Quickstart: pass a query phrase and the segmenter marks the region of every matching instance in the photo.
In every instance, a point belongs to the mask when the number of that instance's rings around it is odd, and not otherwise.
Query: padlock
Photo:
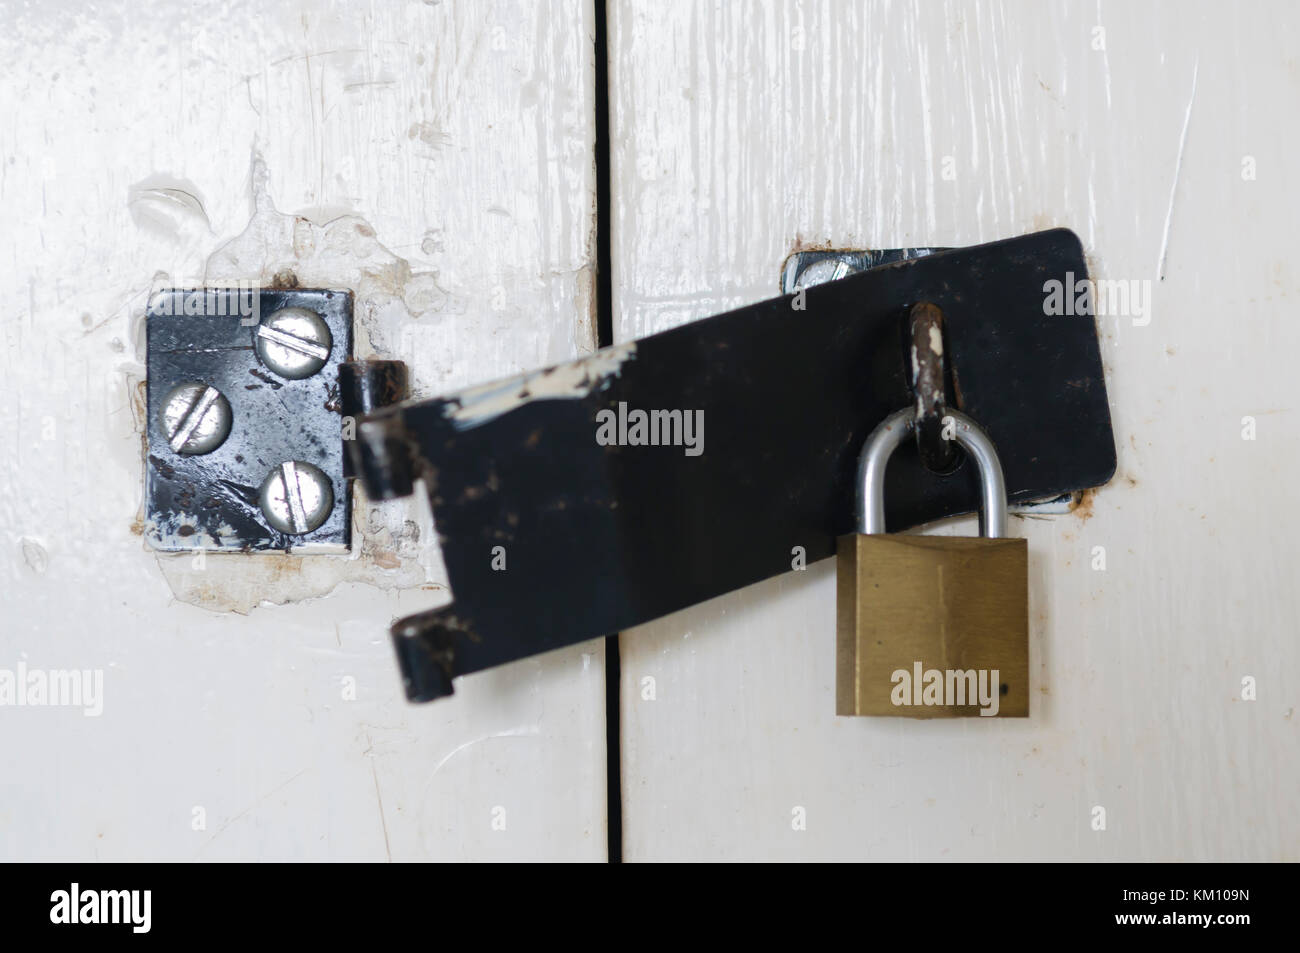
[[[1005,537],[1008,504],[1002,471],[993,443],[971,418],[949,409],[957,440],[981,474],[981,538],[885,535],[883,488],[887,460],[916,423],[914,409],[896,411],[873,432],[860,455],[856,490],[859,533],[839,537],[837,548],[837,714],[914,717],[1029,716],[1027,541]]]

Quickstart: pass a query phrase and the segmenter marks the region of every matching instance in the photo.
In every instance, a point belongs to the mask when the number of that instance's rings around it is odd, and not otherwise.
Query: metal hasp
[[[382,446],[378,452],[366,455],[361,454],[355,424],[360,416],[405,400],[409,393],[409,377],[407,365],[402,361],[370,359],[345,363],[339,370],[340,393],[345,422],[345,473],[350,479],[361,475],[368,462],[390,455]],[[412,486],[408,479],[392,484],[386,481],[385,475],[372,469],[365,482],[372,499],[390,499],[411,494]]]
[[[954,406],[979,421],[999,450],[1011,502],[1024,503],[1106,483],[1114,473],[1116,457],[1096,327],[1090,315],[1046,313],[1047,283],[1088,274],[1080,240],[1069,230],[1054,230],[970,248],[948,250],[906,259],[598,352],[590,358],[444,397],[382,410],[358,422],[358,448],[369,493],[377,497],[421,479],[429,492],[453,595],[452,605],[397,621],[392,630],[408,698],[424,701],[450,693],[456,676],[621,630],[788,571],[801,547],[808,563],[835,555],[836,538],[854,529],[854,483],[859,451],[871,430],[899,407],[912,405],[910,308],[924,300],[942,311],[945,360],[953,378]],[[947,476],[922,467],[914,440],[897,451],[886,474],[887,523],[891,532],[976,509],[981,496],[977,469],[965,459]],[[632,415],[660,411],[703,424],[696,445],[637,443]],[[618,420],[617,440],[597,439],[610,419]]]
[[[346,552],[351,540],[351,489],[344,472],[339,371],[352,349],[352,295],[347,291],[210,288],[165,290],[152,296],[147,314],[147,453],[144,537],[155,548],[168,551],[196,550]]]

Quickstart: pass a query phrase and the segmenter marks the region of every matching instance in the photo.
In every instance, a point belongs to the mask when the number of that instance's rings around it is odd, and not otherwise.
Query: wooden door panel
[[[1300,85],[1286,5],[1263,4],[1227,14],[1216,4],[882,3],[710,4],[636,1],[610,5],[615,341],[623,341],[776,294],[780,262],[797,247],[883,248],[972,244],[1056,226],[1073,227],[1088,248],[1094,278],[1136,283],[1143,305],[1097,318],[1120,458],[1117,477],[1069,515],[1012,521],[1030,550],[1031,719],[928,722],[834,716],[835,579],[829,560],[623,634],[621,646],[625,858],[1078,859],[1295,859],[1298,825],[1282,793],[1296,787],[1297,597],[1287,478],[1300,461],[1288,367],[1300,336],[1288,308],[1298,289],[1291,247],[1298,200],[1292,166]],[[1257,679],[1257,701],[1242,700],[1244,678]],[[974,534],[974,519],[938,531]]]

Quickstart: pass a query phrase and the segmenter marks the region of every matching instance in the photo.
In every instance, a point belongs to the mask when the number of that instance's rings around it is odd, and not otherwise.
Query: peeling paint
[[[277,210],[269,192],[267,165],[255,153],[250,174],[254,212],[244,230],[209,255],[195,284],[213,286],[254,281],[270,287],[318,287],[353,290],[357,356],[401,353],[399,339],[402,326],[443,310],[447,298],[432,271],[413,272],[410,263],[383,246],[369,222],[343,208],[317,208],[290,215]],[[325,595],[344,582],[356,582],[387,590],[425,587],[445,591],[445,574],[436,541],[421,546],[416,498],[368,504],[358,487],[354,499],[354,552],[329,555],[221,552],[239,547],[233,536],[201,539],[201,545],[219,550],[157,555],[158,567],[176,599],[211,610],[247,613],[260,604],[282,604]],[[180,180],[154,178],[133,187],[127,200],[140,227],[168,230],[178,238],[191,235],[208,221],[196,192]],[[194,524],[180,517],[170,526],[140,525],[146,536],[180,536],[193,545]],[[134,407],[137,429],[143,437],[144,411]],[[187,283],[162,274],[155,281]],[[143,335],[138,335],[139,358],[143,360]]]
[[[20,541],[23,558],[28,567],[38,574],[44,574],[47,570],[49,561],[47,550],[40,542],[33,538],[24,536]]]
[[[465,390],[459,396],[461,404],[448,414],[459,429],[469,429],[517,408],[534,399],[581,398],[606,385],[611,378],[619,375],[624,362],[636,357],[636,341],[599,350],[585,359]]]
[[[354,296],[354,313],[358,332],[355,347],[357,358],[400,353],[400,330],[406,323],[441,312],[447,305],[448,296],[439,284],[437,271],[414,271],[407,259],[398,256],[380,242],[374,229],[363,217],[338,207],[309,209],[293,215],[278,211],[269,193],[267,166],[260,156],[253,155],[251,181],[255,211],[244,231],[217,249],[206,261],[202,283],[215,285],[256,279],[267,285],[352,289]]]

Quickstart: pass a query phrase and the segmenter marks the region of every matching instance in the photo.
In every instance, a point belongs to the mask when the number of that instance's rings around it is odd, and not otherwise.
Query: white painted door
[[[620,342],[775,294],[780,263],[801,243],[861,248],[972,244],[1062,225],[1077,231],[1097,277],[1150,283],[1147,311],[1099,320],[1119,458],[1117,477],[1069,516],[1013,520],[1013,533],[1029,539],[1032,701],[1030,720],[934,722],[837,718],[834,714],[834,566],[832,559],[625,633],[621,645],[623,831],[625,859],[702,858],[1276,860],[1300,858],[1300,819],[1290,805],[1299,777],[1300,641],[1292,482],[1300,457],[1292,368],[1300,334],[1291,311],[1300,286],[1295,260],[1297,109],[1300,99],[1296,19],[1287,3],[899,3],[814,0],[744,4],[631,0],[610,5],[614,338]],[[973,534],[973,519],[944,531]]]
[[[1290,172],[1300,80],[1286,5],[994,3],[761,2],[741,4],[623,0],[609,5],[614,337],[620,342],[775,294],[781,260],[799,244],[865,247],[975,243],[1063,224],[1081,234],[1097,277],[1152,283],[1149,309],[1100,323],[1119,454],[1118,477],[1071,515],[1015,523],[1030,544],[1033,710],[1028,722],[919,723],[834,717],[834,566],[824,562],[626,633],[621,640],[621,811],[625,858],[1297,859],[1300,823],[1287,806],[1297,783],[1296,545],[1290,540],[1288,479],[1300,461],[1288,370],[1300,336],[1286,309],[1298,290],[1290,246],[1298,199]],[[146,0],[110,17],[81,4],[0,11],[9,81],[0,90],[0,287],[7,302],[0,395],[0,672],[102,672],[92,706],[0,706],[0,859],[604,859],[606,855],[604,656],[599,641],[462,679],[453,698],[413,707],[403,700],[386,634],[390,621],[448,598],[428,513],[420,502],[357,506],[364,543],[353,558],[158,557],[141,540],[143,305],[152,287],[294,273],[304,285],[353,288],[360,350],[404,358],[426,396],[581,354],[595,347],[593,3],[434,2],[361,6],[299,0],[250,17],[214,0]]]
[[[357,506],[364,544],[354,558],[247,556],[157,556],[141,542],[143,309],[150,288],[295,272],[303,286],[349,287],[355,292],[359,348],[407,360],[417,392],[426,395],[562,360],[594,348],[593,8],[590,1],[352,4],[302,0],[250,9],[212,0],[148,0],[108,11],[90,4],[6,5],[0,15],[0,45],[8,76],[0,92],[0,285],[6,305],[0,390],[0,672],[102,672],[102,693],[92,707],[0,706],[0,859],[605,859],[604,657],[600,641],[461,680],[454,698],[426,707],[405,703],[386,633],[391,620],[447,599],[426,505]]]

